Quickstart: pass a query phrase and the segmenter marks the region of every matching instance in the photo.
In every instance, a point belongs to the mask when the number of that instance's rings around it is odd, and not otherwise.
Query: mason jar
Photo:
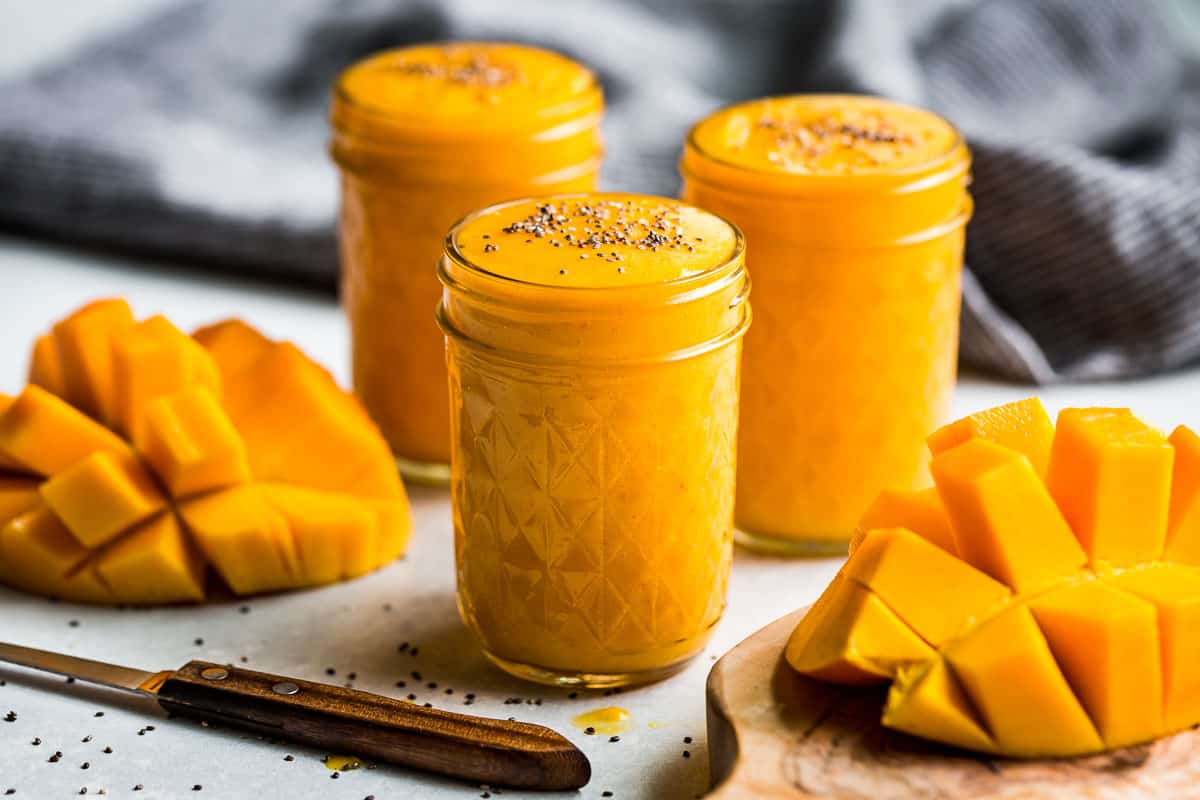
[[[435,483],[449,480],[450,438],[443,339],[432,317],[441,291],[435,273],[446,229],[467,212],[499,201],[544,192],[582,191],[594,188],[602,153],[599,125],[603,109],[602,91],[590,70],[556,53],[513,44],[455,43],[416,46],[379,53],[352,66],[340,76],[333,101],[331,153],[341,170],[341,298],[351,326],[353,387],[381,429],[406,476]]]
[[[447,337],[452,436],[452,495],[460,611],[491,660],[514,675],[542,683],[596,687],[644,682],[669,675],[700,652],[723,611],[731,557],[741,341],[751,321],[741,233],[723,219],[677,201],[638,195],[596,193],[536,198],[498,205],[466,217],[450,231],[438,274],[445,288],[438,318]]]
[[[696,125],[688,136],[681,164],[684,199],[723,215],[742,228],[748,243],[748,268],[755,283],[756,322],[745,343],[736,517],[739,540],[755,548],[791,554],[843,554],[858,519],[883,488],[914,488],[928,484],[926,436],[946,418],[955,381],[964,229],[971,211],[968,149],[953,126],[930,112],[867,96],[791,96],[751,101],[721,110]]]

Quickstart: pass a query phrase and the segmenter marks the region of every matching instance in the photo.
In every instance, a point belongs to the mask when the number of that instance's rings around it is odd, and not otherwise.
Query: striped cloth
[[[289,0],[284,14],[277,0],[192,0],[73,54],[58,66],[0,88],[0,223],[11,229],[203,263],[213,268],[334,287],[336,176],[325,155],[327,91],[339,69],[367,52],[412,41],[453,38],[515,39],[554,47],[596,67],[607,90],[609,155],[604,177],[607,186],[671,194],[679,188],[675,165],[683,133],[692,121],[729,102],[769,94],[825,89],[871,92],[930,107],[964,129],[975,153],[976,217],[969,229],[961,356],[968,365],[1027,382],[1120,377],[1170,368],[1200,359],[1200,148],[1200,70],[1174,48],[1158,8],[1148,0],[610,0],[602,5],[585,0]]]

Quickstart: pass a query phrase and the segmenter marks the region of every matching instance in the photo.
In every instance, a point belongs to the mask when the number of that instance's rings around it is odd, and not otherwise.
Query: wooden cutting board
[[[1145,798],[1200,798],[1200,732],[1196,729],[1156,742],[1098,756],[1067,760],[1019,761],[976,756],[885,729],[878,723],[886,689],[854,689],[821,683],[799,676],[783,661],[784,645],[806,608],[768,625],[736,647],[715,664],[708,679],[708,744],[714,792],[709,797],[718,800],[768,800],[830,798],[841,800],[903,800],[910,798],[960,799],[1093,798],[1099,800]]]

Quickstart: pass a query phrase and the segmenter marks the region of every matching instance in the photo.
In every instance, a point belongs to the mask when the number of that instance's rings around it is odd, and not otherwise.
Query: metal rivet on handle
[[[281,695],[296,695],[300,690],[296,684],[289,682],[281,682],[272,686],[272,691]]]
[[[200,674],[203,679],[211,681],[218,681],[226,679],[229,674],[226,669],[218,667],[211,667],[203,670]]]

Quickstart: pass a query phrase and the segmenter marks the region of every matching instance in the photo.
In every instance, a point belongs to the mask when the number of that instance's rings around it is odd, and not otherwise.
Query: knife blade
[[[591,768],[587,757],[564,737],[544,726],[472,716],[428,708],[366,692],[195,660],[174,671],[152,672],[0,642],[0,662],[60,675],[149,698],[172,714],[231,726],[310,746],[437,773],[475,783],[535,790],[573,790],[588,784]]]

